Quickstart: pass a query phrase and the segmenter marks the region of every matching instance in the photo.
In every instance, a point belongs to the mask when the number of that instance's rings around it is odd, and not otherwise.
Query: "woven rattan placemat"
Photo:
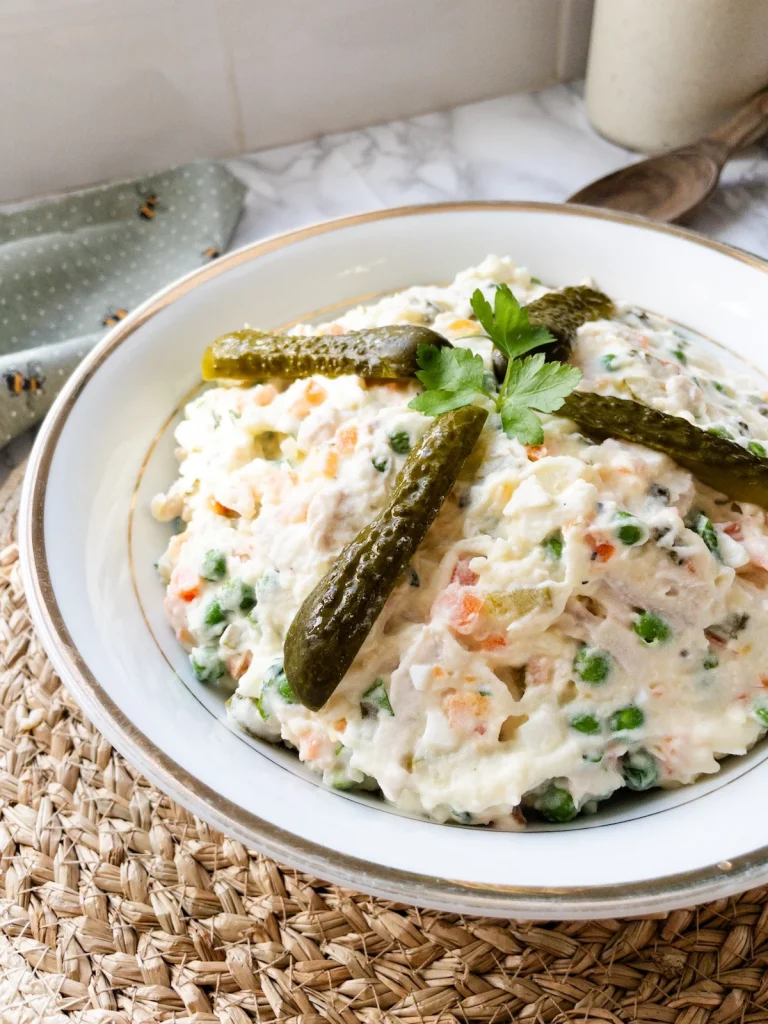
[[[208,827],[169,799],[132,768],[88,722],[60,684],[32,628],[24,597],[13,531],[20,477],[16,472],[0,494],[0,1020],[4,1023],[189,1021],[234,1024],[273,1020],[306,1024],[446,1024],[469,1021],[588,1022],[650,1021],[676,1024],[768,1021],[768,887],[703,907],[647,919],[570,923],[505,922],[418,910],[344,890],[278,865]]]

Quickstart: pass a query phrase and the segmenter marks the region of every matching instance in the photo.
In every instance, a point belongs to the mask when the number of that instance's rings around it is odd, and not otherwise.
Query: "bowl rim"
[[[149,319],[204,282],[263,255],[319,235],[375,221],[431,214],[480,211],[535,212],[600,219],[675,236],[768,273],[768,260],[678,226],[654,222],[639,216],[575,204],[505,200],[476,200],[400,206],[326,220],[245,245],[180,278],[149,298],[106,334],[73,372],[44,420],[31,453],[22,489],[18,526],[23,581],[33,621],[55,669],[83,711],[114,746],[168,796],[215,827],[268,856],[344,886],[403,902],[446,910],[500,916],[567,918],[604,917],[652,912],[665,908],[720,898],[765,882],[768,877],[768,846],[715,865],[639,882],[583,887],[530,887],[487,885],[418,874],[347,856],[273,825],[222,796],[180,766],[131,723],[93,675],[77,649],[66,626],[54,591],[45,550],[44,511],[48,479],[56,445],[71,411],[87,383],[112,353]]]

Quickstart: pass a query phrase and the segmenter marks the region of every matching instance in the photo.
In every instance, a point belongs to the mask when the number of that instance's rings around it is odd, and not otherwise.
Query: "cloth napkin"
[[[200,162],[137,180],[92,189],[0,215],[0,446],[40,420],[76,365],[110,327],[167,283],[217,257],[226,248],[242,209],[246,187],[219,164]]]

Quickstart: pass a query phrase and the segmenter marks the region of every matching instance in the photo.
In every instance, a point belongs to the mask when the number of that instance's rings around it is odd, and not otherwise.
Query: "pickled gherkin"
[[[353,374],[372,379],[393,380],[414,377],[417,369],[417,350],[420,345],[449,346],[449,342],[430,328],[416,325],[395,325],[348,332],[344,334],[307,337],[246,329],[221,336],[206,349],[202,362],[203,380],[226,379],[250,381],[273,377],[295,379],[320,374],[331,377]]]
[[[532,327],[545,327],[557,341],[542,348],[548,361],[563,361],[568,358],[579,327],[589,321],[613,317],[615,313],[615,306],[611,299],[601,291],[585,286],[575,286],[548,293],[525,307]],[[493,356],[494,371],[498,380],[503,380],[508,360],[498,349],[494,349]]]
[[[585,286],[575,286],[548,293],[526,306],[531,326],[544,326],[553,334],[559,344],[560,354],[553,358],[563,358],[571,348],[578,328],[588,321],[611,318],[615,313],[615,306],[612,300],[601,291]],[[561,346],[565,346],[564,352]]]
[[[640,444],[666,455],[706,484],[736,500],[754,503],[768,509],[768,458],[758,456],[735,442],[709,432],[680,417],[665,413],[631,400],[576,391],[568,395],[557,414],[574,420],[587,435],[601,440],[610,437]]]
[[[330,570],[301,605],[288,630],[284,647],[284,670],[292,688],[303,705],[314,711],[323,707],[345,675],[404,570],[429,529],[479,437],[488,414],[485,409],[470,405],[448,412],[434,419],[419,442],[411,449],[396,482],[388,506],[345,547]]]

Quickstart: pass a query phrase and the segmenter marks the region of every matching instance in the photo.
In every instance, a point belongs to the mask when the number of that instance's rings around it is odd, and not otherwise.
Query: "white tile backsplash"
[[[0,96],[5,100],[0,146],[0,202],[157,170],[192,158],[223,156],[455,105],[479,98],[533,89],[583,72],[592,0],[0,0]]]
[[[5,97],[0,147],[0,199],[20,198],[108,179],[142,173],[203,155],[230,155],[237,147],[236,113],[227,73],[229,64],[220,36],[216,0],[48,0],[35,3],[14,1],[17,10],[9,13],[0,6],[0,96]]]
[[[525,90],[555,82],[561,0],[386,0],[326,0],[320,3],[294,0],[222,0],[226,38],[233,56],[247,151],[287,143],[317,134],[346,129],[434,110],[489,96]]]

